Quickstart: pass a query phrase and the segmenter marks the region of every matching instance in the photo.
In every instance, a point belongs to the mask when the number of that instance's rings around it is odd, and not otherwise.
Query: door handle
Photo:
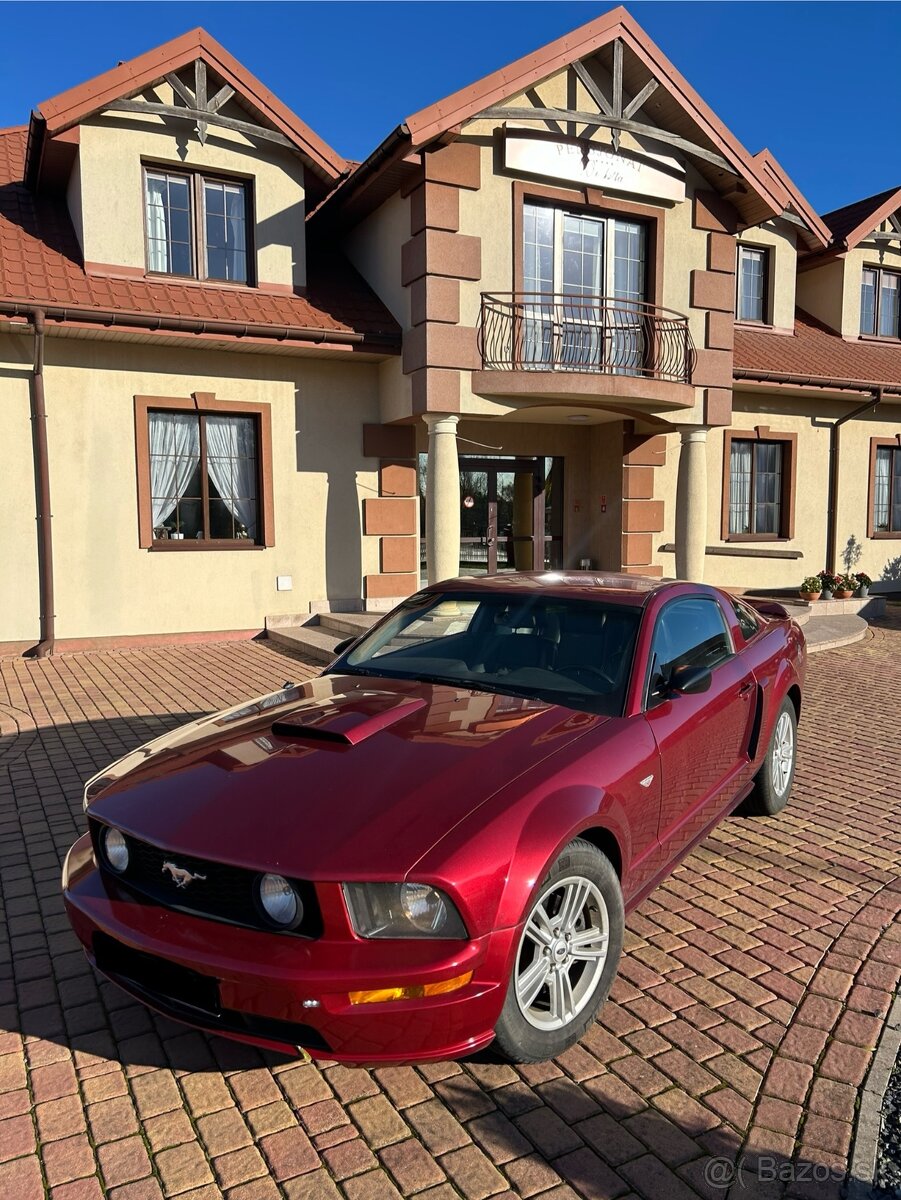
[[[744,696],[751,692],[755,686],[753,682],[749,681],[741,685],[738,691],[738,696]]]

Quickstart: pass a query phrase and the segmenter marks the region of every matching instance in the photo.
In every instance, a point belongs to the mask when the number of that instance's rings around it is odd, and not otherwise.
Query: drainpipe
[[[31,411],[38,541],[40,624],[40,641],[34,651],[35,658],[49,657],[54,651],[55,635],[54,586],[47,425],[44,389],[44,311],[36,308],[29,316],[34,332],[34,363],[31,384]]]
[[[830,428],[829,467],[829,480],[826,547],[827,551],[827,568],[832,574],[836,572],[837,545],[837,510],[840,456],[840,430],[842,425],[877,407],[883,399],[883,390],[880,386],[875,391],[872,398],[834,421]]]

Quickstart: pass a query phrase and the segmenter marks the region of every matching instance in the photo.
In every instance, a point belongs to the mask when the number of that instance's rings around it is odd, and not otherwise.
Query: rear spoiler
[[[790,619],[791,615],[783,605],[771,599],[751,597],[745,594],[741,597],[744,602],[752,607],[763,616],[775,619],[786,620]]]

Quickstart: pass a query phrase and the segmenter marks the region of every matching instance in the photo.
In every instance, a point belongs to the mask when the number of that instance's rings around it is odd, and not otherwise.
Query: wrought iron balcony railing
[[[545,293],[483,293],[479,342],[484,370],[558,371],[633,376],[687,384],[691,381],[695,352],[686,316],[648,303],[597,296],[575,296]]]

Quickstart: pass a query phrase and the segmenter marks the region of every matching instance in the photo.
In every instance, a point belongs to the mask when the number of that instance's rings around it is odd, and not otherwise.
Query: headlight
[[[360,936],[372,938],[420,938],[465,939],[468,935],[459,913],[449,898],[438,889],[426,884],[405,883],[347,883],[343,885],[346,901],[354,929]]]
[[[261,906],[268,917],[274,924],[285,927],[295,924],[302,913],[302,907],[295,891],[284,877],[276,874],[265,874],[259,882],[259,898]]]
[[[105,831],[102,838],[103,853],[109,866],[118,873],[122,873],[127,869],[129,862],[129,852],[126,840],[122,833],[116,828],[109,827]]]

